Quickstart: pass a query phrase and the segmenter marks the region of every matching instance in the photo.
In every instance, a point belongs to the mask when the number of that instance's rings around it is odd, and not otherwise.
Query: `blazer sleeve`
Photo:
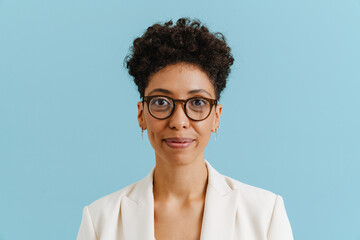
[[[287,215],[282,197],[278,195],[276,198],[273,211],[268,231],[268,240],[293,240],[293,236],[289,220]]]
[[[86,206],[83,210],[83,214],[82,219],[78,233],[77,238],[77,240],[97,240],[97,239],[94,227],[90,213],[88,206]]]

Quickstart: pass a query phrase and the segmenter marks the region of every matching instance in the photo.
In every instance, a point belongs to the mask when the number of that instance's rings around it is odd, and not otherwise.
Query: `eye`
[[[190,103],[192,107],[199,108],[206,106],[208,103],[206,99],[200,98],[196,98],[189,101],[189,103]]]
[[[169,100],[168,99],[159,97],[160,98],[157,98],[153,99],[152,104],[158,106],[166,106],[170,104]]]
[[[150,103],[150,108],[152,112],[164,112],[171,111],[172,107],[172,101],[169,99],[165,97],[160,96],[152,99]]]

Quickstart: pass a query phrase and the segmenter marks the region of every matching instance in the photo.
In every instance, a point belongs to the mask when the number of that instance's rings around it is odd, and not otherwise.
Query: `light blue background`
[[[154,153],[146,137],[142,142],[136,117],[137,113],[136,103],[139,98],[136,88],[123,65],[123,60],[134,38],[141,35],[146,28],[156,22],[187,16],[199,18],[213,31],[224,32],[236,60],[221,100],[224,108],[217,141],[211,138],[205,157],[220,172],[246,183],[270,190],[283,196],[296,239],[317,240],[360,240],[360,95],[360,0],[305,0],[197,1],[185,0],[173,2],[167,1],[64,0],[60,1],[38,0],[0,0],[0,240],[26,239],[49,240],[75,239],[81,219],[82,208],[93,201],[143,178],[154,166]]]

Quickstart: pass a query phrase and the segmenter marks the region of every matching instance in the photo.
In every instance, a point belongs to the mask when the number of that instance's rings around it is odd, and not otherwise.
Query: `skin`
[[[151,116],[146,105],[140,102],[137,104],[138,110],[138,121],[141,128],[148,131],[149,140],[155,151],[156,163],[154,177],[153,195],[154,194],[155,234],[156,240],[200,239],[203,214],[208,176],[204,158],[204,150],[211,136],[211,132],[215,132],[219,125],[222,108],[221,104],[213,107],[208,118],[202,121],[192,121],[185,114],[182,104],[178,103],[172,116],[163,120],[156,119]],[[186,99],[196,96],[200,96],[215,99],[215,93],[214,88],[206,73],[196,66],[186,63],[177,63],[164,68],[150,77],[148,85],[145,90],[145,96],[158,95],[163,95],[178,99]],[[192,143],[187,148],[171,148],[164,139],[169,138],[185,138],[192,139]],[[198,89],[197,93],[190,92]]]

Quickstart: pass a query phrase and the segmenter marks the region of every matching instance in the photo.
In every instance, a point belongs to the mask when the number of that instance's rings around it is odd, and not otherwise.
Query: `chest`
[[[182,239],[193,240],[198,240],[200,239],[202,224],[204,208],[204,202],[198,202],[187,206],[183,206],[179,207],[177,206],[166,204],[155,204],[154,209],[154,224],[155,236],[156,240],[178,240]]]

